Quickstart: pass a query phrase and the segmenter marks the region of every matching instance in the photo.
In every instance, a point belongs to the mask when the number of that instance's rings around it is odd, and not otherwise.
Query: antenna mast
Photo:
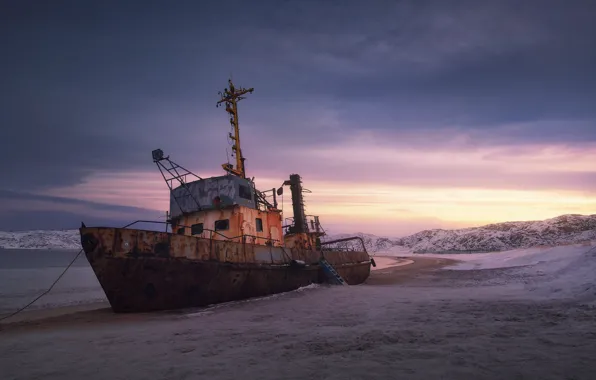
[[[242,178],[246,178],[245,167],[244,163],[245,159],[240,148],[240,141],[238,117],[237,102],[245,98],[243,95],[254,92],[254,88],[244,89],[246,88],[235,88],[230,78],[229,81],[229,88],[226,88],[223,92],[219,92],[221,99],[217,102],[216,107],[218,107],[225,102],[226,110],[230,115],[230,123],[234,129],[234,136],[229,132],[229,136],[234,142],[232,149],[236,158],[236,167],[228,163],[222,165],[223,169],[227,172],[238,176]]]

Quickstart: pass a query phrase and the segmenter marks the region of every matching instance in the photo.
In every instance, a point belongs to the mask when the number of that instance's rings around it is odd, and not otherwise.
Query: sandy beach
[[[28,311],[26,310],[0,323],[0,332],[15,333],[21,331],[56,329],[60,327],[101,323],[124,323],[132,321],[150,320],[168,314],[175,314],[188,312],[188,310],[132,314],[116,314],[111,311],[109,303],[105,302],[98,302],[89,304]],[[436,269],[455,262],[455,260],[427,259],[414,260],[407,258],[381,256],[375,258],[377,266],[372,268],[371,276],[366,283],[372,285],[391,284],[405,281],[415,274],[421,275],[426,271]]]
[[[221,379],[371,379],[384,378],[436,379],[594,379],[596,372],[593,356],[596,352],[596,309],[574,299],[537,298],[526,292],[528,282],[539,283],[540,275],[520,275],[520,269],[452,270],[457,260],[428,257],[376,257],[377,267],[365,284],[351,287],[313,286],[288,293],[199,309],[145,314],[115,315],[103,304],[88,305],[83,308],[23,313],[18,320],[3,324],[0,334],[0,365],[4,379],[60,379],[69,378],[104,379],[193,379],[198,378]]]

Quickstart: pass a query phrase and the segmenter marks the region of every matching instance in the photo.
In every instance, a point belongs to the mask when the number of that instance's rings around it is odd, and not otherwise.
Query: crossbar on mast
[[[230,132],[229,136],[234,142],[232,149],[236,158],[236,167],[228,163],[222,165],[223,169],[227,172],[238,176],[242,178],[246,178],[245,165],[244,163],[245,159],[242,153],[240,145],[240,140],[237,102],[245,98],[243,95],[254,92],[254,88],[244,89],[246,88],[235,88],[230,78],[229,81],[229,88],[224,89],[224,91],[219,93],[221,98],[216,105],[218,107],[225,102],[226,110],[230,115],[230,123],[234,130],[234,137]]]

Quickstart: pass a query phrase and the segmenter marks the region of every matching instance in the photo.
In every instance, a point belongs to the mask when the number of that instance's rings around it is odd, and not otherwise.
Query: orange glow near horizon
[[[304,186],[313,192],[305,194],[307,213],[321,216],[323,223],[334,225],[338,229],[348,229],[353,232],[365,232],[390,235],[411,233],[428,228],[456,228],[508,221],[545,219],[568,213],[591,214],[596,210],[596,195],[575,191],[554,191],[437,187],[395,186],[379,184],[345,183],[329,181],[308,181],[305,177]],[[75,187],[53,190],[53,195],[111,204],[138,207],[166,211],[169,207],[168,189],[162,179],[153,172],[132,173],[105,173],[92,176],[84,183]],[[279,187],[283,179],[256,178],[257,185],[260,190]],[[288,187],[284,195],[284,217],[291,217],[291,202]],[[278,200],[282,208],[281,196]]]
[[[394,235],[429,228],[457,228],[498,222],[545,219],[568,213],[589,214],[596,213],[596,193],[583,189],[594,174],[593,164],[596,160],[596,146],[588,144],[580,148],[561,145],[486,146],[470,147],[467,136],[446,133],[440,142],[427,141],[423,134],[404,136],[394,145],[388,135],[383,139],[371,132],[363,132],[341,144],[320,148],[292,148],[283,150],[284,162],[283,168],[271,166],[270,155],[262,156],[258,149],[252,165],[271,170],[261,177],[258,170],[248,173],[256,176],[257,187],[262,190],[279,187],[292,169],[302,174],[305,188],[313,192],[305,194],[307,213],[321,216],[323,222],[355,231]],[[143,172],[97,172],[75,187],[55,189],[45,194],[97,202],[165,211],[169,208],[168,188],[159,174],[155,170]],[[291,216],[290,194],[286,187],[284,198],[284,217]],[[222,171],[202,172],[204,178],[223,175]],[[277,177],[275,173],[285,172],[287,166],[288,173]]]

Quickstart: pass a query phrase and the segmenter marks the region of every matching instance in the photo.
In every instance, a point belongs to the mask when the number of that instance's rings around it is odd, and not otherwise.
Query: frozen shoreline
[[[562,258],[543,250],[542,258],[527,252],[516,257],[518,266],[471,269],[456,269],[458,265],[481,264],[478,257],[457,264],[444,257],[406,257],[414,263],[401,266],[388,266],[374,270],[369,283],[353,287],[321,286],[270,297],[198,310],[122,317],[99,311],[79,313],[79,319],[61,317],[31,325],[12,325],[0,333],[0,365],[6,379],[116,378],[129,379],[145,378],[276,379],[404,378],[413,379],[445,378],[472,379],[532,378],[549,379],[592,379],[594,374],[593,355],[596,350],[596,309],[588,303],[596,294],[582,291],[581,284],[593,282],[595,255],[580,247],[570,247]],[[536,263],[524,266],[524,257]],[[553,284],[562,289],[553,292]]]
[[[44,328],[67,323],[76,323],[80,321],[91,323],[101,320],[118,321],[118,318],[125,319],[131,317],[119,317],[112,312],[109,304],[107,300],[104,302],[93,302],[73,305],[41,308],[26,310],[4,321],[0,322],[0,331],[13,331],[17,325],[18,327],[32,326],[36,328]],[[377,267],[371,269],[375,271],[412,264],[413,260],[387,256],[376,257]],[[230,303],[236,305],[245,302],[251,302],[272,297],[279,297],[285,294],[275,295],[242,301],[238,301]],[[222,305],[215,305],[205,308],[209,310],[220,307],[227,307],[229,303]],[[158,315],[161,313],[150,313],[138,315]],[[181,311],[173,311],[165,313],[177,313]],[[314,285],[305,289],[319,286]],[[299,292],[304,290],[304,288],[297,290]]]
[[[56,306],[36,307],[37,305],[30,309],[24,311],[0,323],[0,331],[3,324],[20,323],[30,321],[37,321],[37,323],[43,323],[43,320],[48,319],[66,316],[78,313],[111,308],[106,299],[105,301],[82,302],[76,305]],[[414,262],[409,259],[386,256],[375,257],[377,268],[370,268],[373,270],[380,270],[400,266],[412,264]],[[43,298],[37,303],[43,303],[45,298]],[[13,310],[7,310],[6,314],[10,313]],[[23,300],[25,303],[27,300]]]

